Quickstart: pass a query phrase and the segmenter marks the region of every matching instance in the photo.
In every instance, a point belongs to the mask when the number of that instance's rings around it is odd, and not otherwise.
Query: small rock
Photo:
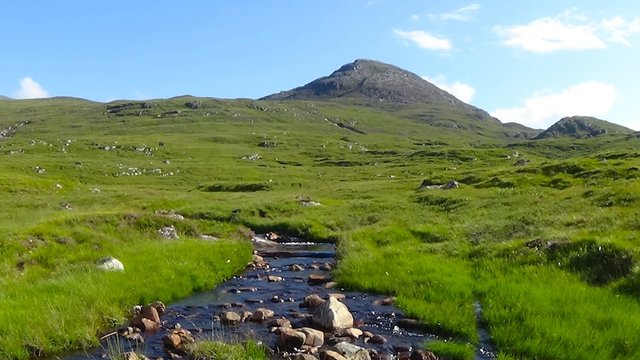
[[[459,188],[460,186],[458,182],[454,180],[449,182],[443,186],[443,189],[452,189]]]
[[[305,343],[306,339],[306,335],[302,332],[293,329],[285,328],[280,328],[277,334],[278,337],[277,340],[278,347],[287,351],[295,351],[302,348]]]
[[[286,328],[291,328],[291,322],[287,319],[283,317],[279,318],[274,318],[269,321],[268,324],[269,327]]]
[[[306,296],[303,300],[303,301],[299,306],[302,308],[314,308],[319,306],[326,301],[320,297],[320,296],[316,294],[312,294],[308,296]]]
[[[274,316],[274,311],[264,308],[259,308],[254,312],[252,317],[252,321],[263,321],[268,319]]]
[[[297,330],[305,334],[306,338],[304,344],[314,347],[318,347],[324,345],[324,332],[311,328],[307,327],[303,327]]]
[[[220,314],[220,318],[222,323],[226,325],[234,325],[240,323],[242,319],[241,315],[235,312],[231,311],[225,311]]]
[[[320,360],[346,360],[348,359],[337,352],[332,350],[325,350],[320,352]]]
[[[305,268],[300,265],[296,264],[292,264],[289,268],[290,271],[299,272],[305,270],[303,269]]]
[[[349,360],[371,360],[368,350],[356,345],[346,342],[335,344],[334,347],[337,350]]]
[[[384,336],[380,335],[374,335],[374,336],[370,338],[368,342],[372,343],[373,344],[384,344],[388,341],[387,340]]]
[[[415,350],[411,353],[410,360],[439,360],[437,356],[433,353],[429,351],[421,350]]]
[[[333,269],[332,265],[329,263],[325,263],[320,266],[320,270],[327,271],[332,271]]]
[[[241,316],[241,322],[245,322],[251,319],[253,315],[253,313],[249,311],[244,311],[240,314]]]
[[[327,276],[320,274],[310,274],[308,277],[308,284],[311,285],[320,285],[325,283],[328,281]]]
[[[275,276],[271,275],[267,277],[269,283],[270,282],[280,282],[284,281],[284,278],[280,276]]]
[[[163,237],[169,239],[179,239],[179,237],[175,228],[172,224],[171,226],[165,227],[162,228],[158,230],[158,233]]]
[[[396,297],[386,297],[386,298],[374,301],[374,305],[381,305],[386,306],[393,305],[397,299]]]
[[[337,286],[338,285],[337,282],[330,281],[330,282],[325,283],[324,287],[327,289],[331,289]]]
[[[346,297],[344,294],[340,293],[328,293],[326,296],[327,300],[329,297],[333,297],[340,301],[342,301],[347,298]]]
[[[345,329],[342,333],[342,335],[344,335],[348,336],[353,339],[357,339],[361,336],[363,335],[363,331],[359,329],[355,328],[348,328],[350,329]]]
[[[289,360],[318,360],[318,358],[313,355],[309,354],[296,354],[289,357]]]
[[[98,259],[97,266],[98,268],[107,271],[124,271],[125,269],[123,263],[119,260],[115,258],[111,257],[107,257],[99,260]]]
[[[162,340],[164,346],[166,350],[173,351],[182,351],[187,344],[191,344],[195,342],[194,338],[189,331],[181,328],[172,330],[167,336],[165,336]]]

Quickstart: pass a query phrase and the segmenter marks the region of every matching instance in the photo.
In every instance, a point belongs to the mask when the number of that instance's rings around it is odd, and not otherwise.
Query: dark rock
[[[414,350],[411,354],[410,360],[439,360],[437,356],[433,353],[429,351],[421,350]]]
[[[316,294],[312,294],[304,298],[302,303],[299,306],[302,308],[314,308],[319,306],[326,301],[320,297],[320,296]]]

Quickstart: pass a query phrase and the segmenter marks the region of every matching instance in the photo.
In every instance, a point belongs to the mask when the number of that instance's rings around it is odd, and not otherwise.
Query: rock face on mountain
[[[497,120],[484,111],[461,101],[452,95],[415,74],[395,66],[372,60],[359,59],[338,69],[328,76],[319,78],[303,86],[264,97],[262,100],[287,100],[364,99],[374,103],[393,104],[407,104],[426,103],[444,105],[454,108],[462,109],[476,118]]]
[[[534,138],[537,139],[542,139],[556,137],[589,138],[595,137],[607,134],[630,134],[634,131],[625,127],[602,120],[594,117],[580,116],[572,116],[563,118]]]

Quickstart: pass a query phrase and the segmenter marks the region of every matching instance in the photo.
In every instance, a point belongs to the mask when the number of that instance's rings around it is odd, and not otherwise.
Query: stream
[[[391,304],[387,296],[350,291],[328,286],[326,282],[331,280],[331,268],[335,266],[335,246],[331,244],[296,242],[277,243],[267,240],[262,236],[256,236],[253,241],[255,252],[269,264],[266,268],[250,267],[243,273],[228,280],[210,291],[197,294],[170,305],[162,316],[163,329],[172,329],[177,326],[190,331],[197,338],[237,342],[249,338],[263,343],[272,349],[276,348],[277,337],[266,322],[245,321],[234,325],[223,325],[219,318],[220,312],[229,311],[240,313],[244,311],[254,312],[259,308],[268,308],[275,313],[274,319],[284,317],[290,320],[293,328],[310,326],[308,316],[314,309],[300,307],[304,298],[312,294],[317,294],[324,299],[330,294],[340,294],[345,295],[341,302],[346,305],[353,316],[355,325],[359,329],[376,335],[385,341],[365,341],[363,337],[352,339],[325,334],[325,344],[330,345],[347,339],[355,345],[368,349],[374,349],[377,354],[374,359],[408,359],[413,350],[424,348],[424,344],[440,338],[435,335],[422,332],[411,319],[406,319],[402,311]],[[169,331],[163,330],[155,334],[143,334],[144,342],[129,341],[117,335],[106,337],[101,348],[87,351],[64,357],[65,360],[94,359],[105,359],[116,350],[121,352],[132,351],[143,354],[152,359],[173,357],[165,351],[162,339]],[[486,330],[480,328],[481,342],[476,352],[476,360],[490,360],[496,358]],[[320,281],[310,281],[310,275],[318,277]]]

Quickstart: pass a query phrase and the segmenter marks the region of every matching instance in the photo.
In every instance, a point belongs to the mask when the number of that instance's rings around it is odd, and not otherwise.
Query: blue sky
[[[0,94],[16,98],[72,96],[97,100],[165,98],[185,94],[226,98],[256,98],[304,84],[358,58],[374,59],[393,64],[422,76],[463,100],[486,110],[504,121],[516,121],[535,128],[545,128],[566,115],[593,115],[640,131],[640,70],[640,3],[636,0],[601,1],[590,0],[488,1],[384,0],[301,0],[137,1],[7,0],[0,3]]]

